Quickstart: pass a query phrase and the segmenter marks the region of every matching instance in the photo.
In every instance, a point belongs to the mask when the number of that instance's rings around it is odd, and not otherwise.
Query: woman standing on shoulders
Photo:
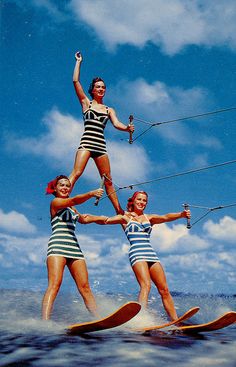
[[[80,52],[75,53],[76,62],[73,75],[74,87],[82,108],[85,129],[81,139],[79,147],[75,158],[74,167],[69,177],[72,187],[84,171],[89,159],[92,158],[94,161],[101,177],[105,176],[105,186],[106,192],[110,199],[118,215],[122,211],[112,183],[110,164],[106,149],[106,144],[104,136],[104,131],[107,121],[110,119],[114,127],[122,131],[131,132],[135,131],[133,125],[126,126],[118,120],[114,109],[104,105],[103,100],[106,90],[105,82],[99,77],[94,78],[91,83],[89,89],[91,100],[87,97],[80,82],[80,69],[82,60],[82,56]]]
[[[69,198],[69,194],[71,190],[71,184],[67,176],[61,175],[49,183],[46,192],[55,196],[51,203],[50,207],[52,234],[48,242],[47,259],[48,281],[48,287],[43,298],[42,305],[42,318],[47,321],[50,317],[54,302],[61,285],[65,266],[67,265],[70,272],[82,297],[87,308],[96,318],[97,315],[97,308],[95,300],[89,284],[87,268],[85,260],[75,234],[76,221],[83,223],[83,216],[78,213],[74,206],[82,203],[93,197],[101,197],[103,193],[103,189],[98,189]],[[100,224],[99,217],[86,215],[86,223],[96,222]]]
[[[156,253],[150,243],[150,236],[153,225],[159,224],[176,220],[182,218],[190,218],[190,211],[183,210],[183,212],[175,213],[171,213],[163,215],[153,214],[146,214],[144,213],[148,200],[148,196],[146,192],[142,191],[136,191],[130,199],[128,199],[127,210],[124,215],[118,215],[107,219],[105,224],[121,224],[130,243],[129,256],[130,262],[135,275],[140,287],[138,301],[145,307],[147,306],[149,293],[151,288],[151,280],[155,285],[159,293],[161,296],[163,305],[168,315],[173,320],[178,319],[173,300],[168,287],[164,270]]]

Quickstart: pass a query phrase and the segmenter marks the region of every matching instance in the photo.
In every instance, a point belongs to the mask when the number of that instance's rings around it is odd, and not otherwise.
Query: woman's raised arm
[[[80,81],[80,69],[82,61],[82,56],[80,52],[76,52],[75,56],[76,62],[73,75],[73,82],[75,89],[77,95],[81,104],[83,111],[87,108],[89,104],[89,100],[84,91]]]

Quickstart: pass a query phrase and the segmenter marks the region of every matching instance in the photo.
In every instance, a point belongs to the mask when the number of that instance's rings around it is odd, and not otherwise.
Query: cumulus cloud
[[[222,143],[216,138],[212,136],[213,137],[205,136],[198,136],[199,144],[200,145],[207,148],[212,148],[217,149],[217,150],[222,148]]]
[[[1,262],[2,267],[10,268],[26,266],[37,265],[43,264],[46,256],[46,248],[48,240],[48,237],[40,236],[29,237],[25,238],[25,237],[9,235],[1,233],[0,236],[0,246],[1,252],[3,259],[2,264]]]
[[[36,227],[30,223],[28,219],[22,214],[13,210],[8,213],[4,213],[0,208],[0,228],[5,231],[10,232],[19,233],[23,233],[28,234],[36,232]]]
[[[8,150],[14,150],[14,146],[18,148],[20,152],[37,156],[42,156],[49,161],[53,165],[61,168],[72,167],[72,163],[74,160],[74,155],[78,144],[78,140],[83,131],[82,122],[78,121],[69,115],[63,114],[56,108],[54,108],[45,115],[42,122],[47,132],[36,137],[25,137],[21,138],[16,136],[9,136],[6,140]]]
[[[145,150],[143,147],[136,145],[131,147],[127,144],[124,143],[108,142],[109,152],[109,156],[112,163],[112,175],[117,183],[126,185],[130,184],[130,182],[134,183],[146,178],[147,172],[147,167],[151,165],[151,163]]]
[[[228,216],[224,216],[224,217],[220,219],[218,223],[214,223],[212,220],[208,220],[204,225],[203,227],[206,232],[208,237],[217,240],[221,240],[229,242],[235,243],[236,233],[236,220],[233,218]]]
[[[165,54],[172,55],[178,53],[185,47],[189,45],[201,45],[209,47],[225,45],[234,50],[236,47],[236,24],[235,19],[236,5],[234,0],[228,0],[227,2],[206,0],[207,1],[195,0],[190,2],[186,0],[170,0],[167,2],[160,0],[135,0],[135,4],[133,0],[113,0],[111,5],[108,0],[71,0],[70,5],[72,11],[79,22],[83,21],[91,27],[108,48],[113,49],[118,45],[125,44],[129,44],[138,47],[143,47],[149,42],[151,42],[162,50]]]
[[[50,17],[52,17],[56,22],[60,22],[68,20],[69,18],[65,12],[65,8],[64,11],[60,10],[58,6],[50,0],[31,0],[31,1],[33,5],[34,6],[38,8],[44,9]],[[22,2],[20,2],[19,5],[22,6]]]
[[[190,253],[205,250],[211,246],[210,242],[205,239],[193,234],[187,229],[185,225],[181,224],[174,224],[172,225],[163,223],[163,224],[154,227],[152,233],[152,240],[153,244],[157,250],[157,252],[164,253],[174,252],[175,253],[186,253],[184,252]]]
[[[195,273],[200,274],[206,278],[210,271],[215,272],[214,275],[220,271],[232,271],[233,267],[236,265],[236,261],[232,260],[230,264],[228,259],[223,256],[218,256],[222,254],[217,252],[209,254],[209,252],[204,252],[185,254],[165,257],[164,262],[167,267],[174,267],[180,271],[184,272]],[[234,255],[231,253],[231,257]],[[227,267],[227,270],[224,268]]]

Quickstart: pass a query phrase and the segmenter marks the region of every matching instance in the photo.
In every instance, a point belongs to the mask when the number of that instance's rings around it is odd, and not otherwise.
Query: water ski
[[[71,335],[77,335],[85,333],[103,330],[113,328],[121,325],[127,322],[137,315],[141,308],[141,305],[137,302],[128,302],[122,306],[113,313],[104,318],[97,320],[89,322],[81,323],[70,325],[67,329],[67,333]]]
[[[191,333],[208,332],[218,330],[226,327],[231,325],[236,322],[236,312],[234,311],[230,311],[225,313],[218,318],[207,323],[192,325],[178,327],[176,330],[179,331],[179,330],[185,333]]]
[[[176,320],[163,324],[146,327],[135,329],[135,331],[139,331],[145,333],[145,332],[149,332],[164,328],[174,325],[175,325],[190,318],[198,312],[200,308],[199,307],[195,307],[190,309],[181,316]]]

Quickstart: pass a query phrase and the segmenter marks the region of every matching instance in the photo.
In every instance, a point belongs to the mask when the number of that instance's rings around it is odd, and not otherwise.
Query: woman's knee
[[[160,295],[164,298],[169,297],[170,294],[168,286],[163,286],[165,287],[159,287],[158,290]]]
[[[88,282],[83,282],[83,283],[79,285],[79,290],[82,295],[85,295],[91,293],[91,290],[90,286]]]
[[[83,169],[79,168],[74,168],[71,174],[72,177],[76,180],[78,180],[81,175],[82,175],[83,171]]]
[[[113,186],[112,178],[110,174],[104,174],[105,179],[104,183],[105,187],[109,187]]]
[[[145,280],[145,281],[140,282],[140,286],[141,290],[147,292],[145,293],[149,293],[151,289],[151,282],[149,280]]]
[[[48,289],[50,292],[57,293],[59,291],[62,281],[62,279],[57,279],[52,282],[49,282]]]

